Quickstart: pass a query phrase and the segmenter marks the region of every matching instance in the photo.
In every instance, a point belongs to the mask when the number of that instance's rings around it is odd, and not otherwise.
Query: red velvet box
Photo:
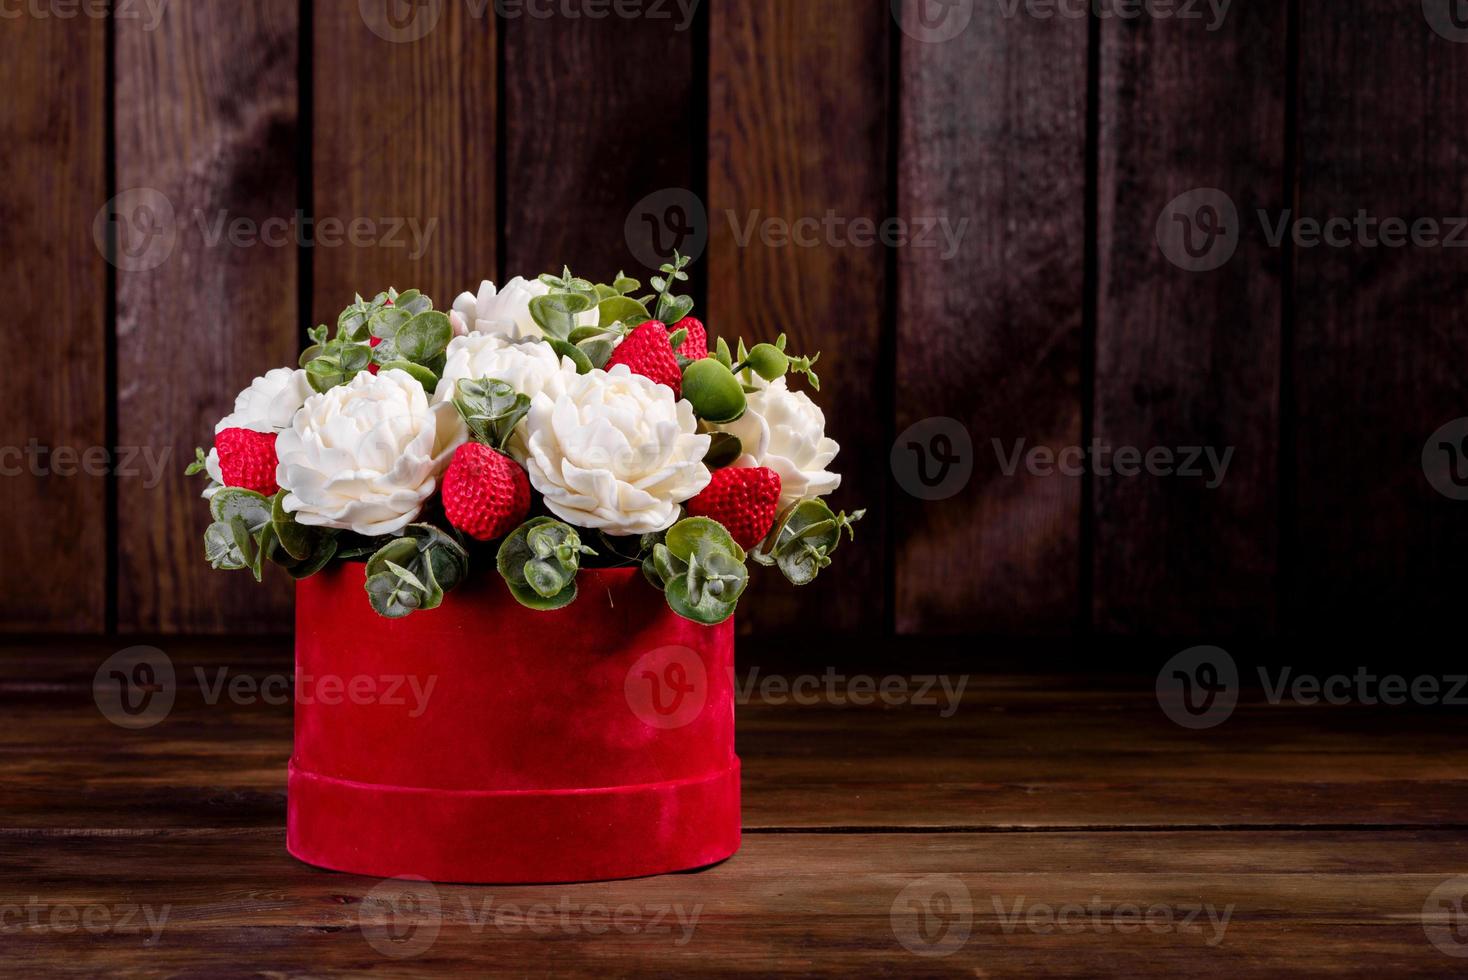
[[[519,606],[495,574],[474,576],[446,597],[442,607],[397,620],[382,619],[368,606],[362,564],[348,562],[298,583],[295,745],[290,767],[287,848],[298,859],[325,868],[373,876],[419,876],[434,881],[514,883],[585,881],[640,876],[701,867],[730,857],[740,843],[739,762],[734,750],[733,622],[705,628],[676,616],[636,569],[582,570],[577,601],[565,609],[544,613]]]

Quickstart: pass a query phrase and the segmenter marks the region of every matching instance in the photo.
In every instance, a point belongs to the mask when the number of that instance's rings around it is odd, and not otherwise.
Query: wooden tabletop
[[[275,694],[291,663],[286,641],[159,641],[179,680],[173,709],[154,727],[128,731],[106,719],[92,696],[93,673],[118,646],[92,641],[11,642],[0,653],[0,971],[8,975],[319,976],[338,970],[387,977],[463,974],[771,974],[1055,976],[1453,975],[1468,972],[1468,819],[1468,713],[1444,706],[1277,703],[1251,690],[1216,728],[1192,731],[1173,722],[1159,704],[1154,673],[1052,673],[1042,657],[1003,672],[953,670],[952,663],[993,663],[979,653],[925,670],[919,645],[903,654],[904,672],[829,667],[757,651],[740,665],[739,746],[744,768],[744,846],[732,860],[701,872],[621,882],[531,887],[411,886],[315,870],[288,857],[283,846],[285,767],[291,744],[290,704]],[[786,684],[803,675],[802,702],[791,704]]]

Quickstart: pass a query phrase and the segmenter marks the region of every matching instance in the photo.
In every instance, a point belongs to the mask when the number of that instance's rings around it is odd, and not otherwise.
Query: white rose
[[[772,469],[781,477],[780,511],[806,498],[822,496],[839,488],[841,477],[825,469],[839,451],[839,444],[825,436],[825,419],[823,413],[805,393],[789,391],[786,378],[782,377],[748,396],[746,414],[734,422],[716,427],[740,438],[744,453],[736,465]]]
[[[385,370],[376,375],[364,371],[348,383],[309,398],[291,425],[277,440],[277,481],[287,493],[282,506],[302,524],[350,530],[369,536],[397,533],[419,515],[455,449],[467,439],[466,428],[452,403],[431,404],[420,383],[402,370]]]
[[[277,368],[254,380],[249,387],[239,393],[235,401],[233,412],[218,422],[215,428],[216,434],[230,428],[242,428],[260,432],[279,432],[290,426],[296,413],[313,391],[303,369]],[[217,450],[211,447],[205,461],[207,473],[215,484],[223,484]],[[221,487],[212,485],[202,493],[206,499],[212,497]]]
[[[671,390],[618,364],[609,372],[598,370],[569,379],[557,395],[545,389],[534,398],[526,421],[528,430],[526,466],[532,486],[543,495],[550,512],[576,526],[600,529],[615,535],[643,534],[665,529],[677,521],[680,504],[705,488],[712,477],[702,461],[708,450],[711,437],[699,434],[690,403],[674,398]]]
[[[492,281],[483,281],[477,294],[464,292],[455,300],[450,317],[455,333],[461,335],[473,332],[502,335],[510,340],[539,339],[544,335],[531,315],[529,305],[531,299],[549,294],[549,288],[537,279],[529,280],[517,276],[498,289]],[[577,316],[577,326],[596,326],[599,321],[598,311],[594,308]]]
[[[540,341],[512,344],[499,335],[472,333],[449,343],[443,376],[434,395],[434,402],[451,401],[455,396],[455,386],[458,381],[489,378],[505,382],[517,391],[532,399],[544,389],[556,396],[566,381],[576,376],[576,365],[568,358],[559,357],[549,345]],[[525,456],[526,423],[522,418],[506,446],[511,456],[523,463]]]

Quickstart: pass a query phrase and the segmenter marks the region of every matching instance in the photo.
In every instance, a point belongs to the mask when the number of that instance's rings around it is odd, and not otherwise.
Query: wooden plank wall
[[[43,324],[50,366],[0,387],[0,463],[23,471],[0,479],[8,542],[0,573],[0,628],[12,632],[271,632],[289,628],[289,587],[248,588],[201,565],[199,489],[180,470],[248,378],[293,359],[305,326],[332,318],[355,290],[419,286],[445,304],[483,279],[536,274],[560,263],[602,277],[675,240],[644,227],[644,211],[690,219],[696,292],[715,335],[788,333],[796,349],[823,351],[824,404],[846,482],[834,502],[870,508],[857,540],[811,591],[756,587],[744,614],[745,630],[1061,634],[1090,631],[1208,637],[1433,625],[1456,603],[1468,530],[1468,504],[1432,490],[1423,448],[1438,427],[1468,414],[1458,377],[1468,338],[1457,290],[1465,254],[1453,248],[1303,247],[1272,234],[1281,217],[1449,218],[1466,212],[1468,33],[1430,5],[1364,0],[1345,12],[1320,0],[1233,0],[1222,19],[1039,16],[1026,3],[953,3],[938,20],[915,0],[707,0],[597,17],[471,0],[379,5],[348,0],[190,0],[109,18],[24,15],[0,20],[7,108],[0,115],[0,248],[18,286],[1,329],[11,350],[29,350]],[[1233,449],[1224,481],[1006,471],[1014,448],[1055,453],[1094,442],[1105,447]],[[965,481],[936,500],[913,488],[912,445],[936,453],[935,432],[966,439]],[[27,446],[142,450],[111,476],[28,473]],[[894,249],[855,243],[853,223],[892,219],[925,238]],[[234,220],[286,222],[287,241],[232,245]],[[1226,262],[1186,248],[1203,223],[1223,234]],[[364,243],[327,241],[326,220],[367,235]],[[814,247],[777,243],[806,218]]]
[[[0,466],[0,512],[5,515],[4,561],[0,563],[0,620],[8,631],[98,631],[105,627],[108,551],[106,477],[72,472],[82,461],[52,457],[62,447],[76,457],[108,446],[107,309],[108,269],[95,238],[110,238],[106,157],[106,24],[33,19],[5,20],[0,28],[6,54],[0,61],[0,88],[7,100],[0,124],[0,255],[12,283],[10,310],[0,329],[14,366],[0,389]]]

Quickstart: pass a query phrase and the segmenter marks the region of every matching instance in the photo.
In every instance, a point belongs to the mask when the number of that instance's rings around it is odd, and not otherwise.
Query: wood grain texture
[[[562,976],[709,975],[1083,977],[1443,976],[1458,962],[1428,942],[1423,907],[1436,884],[1468,869],[1468,849],[1457,835],[1438,833],[1007,835],[753,836],[731,860],[702,872],[621,882],[522,887],[416,886],[316,871],[286,856],[282,831],[207,831],[120,835],[0,835],[0,871],[24,903],[36,895],[41,926],[7,934],[6,961],[37,971],[60,966],[90,976],[241,975],[240,966],[276,977],[322,976],[334,971],[392,977],[518,973],[529,963],[549,963]],[[52,908],[134,910],[132,930],[67,931],[50,928]]]
[[[1218,728],[1202,733],[1179,728],[1159,709],[1151,676],[1023,672],[975,675],[916,656],[902,680],[910,697],[891,704],[869,694],[889,672],[843,664],[751,662],[746,648],[735,677],[746,830],[822,832],[842,828],[955,828],[977,830],[1326,827],[1450,828],[1460,826],[1468,798],[1468,719],[1450,707],[1271,705],[1257,687],[1245,691],[1234,714]],[[8,672],[0,685],[0,708],[13,723],[0,728],[0,828],[274,827],[284,819],[286,761],[290,755],[291,709],[280,695],[292,664],[288,642],[160,641],[174,666],[178,698],[166,721],[143,732],[120,731],[103,718],[92,701],[92,675],[114,648],[99,642],[67,651],[48,646],[0,648]]]
[[[973,444],[972,479],[957,495],[931,502],[894,490],[896,624],[899,632],[1065,632],[1077,621],[1081,483],[1075,477],[1030,475],[1022,465],[1006,476],[993,445],[1060,448],[1080,443],[1085,175],[1086,23],[1080,18],[1005,17],[997,5],[979,4],[964,32],[946,41],[926,41],[904,32],[901,51],[900,215],[911,222],[945,218],[954,232],[964,228],[955,253],[946,247],[904,248],[898,252],[896,431],[923,420],[947,417],[966,428]],[[923,13],[909,0],[911,17]]]
[[[854,545],[848,544],[811,588],[794,589],[774,570],[755,576],[740,610],[741,627],[756,632],[789,629],[875,630],[886,622],[884,534],[888,440],[884,417],[892,373],[888,350],[886,248],[851,227],[857,221],[876,227],[891,215],[888,181],[889,31],[887,0],[810,0],[800,3],[760,0],[717,4],[711,8],[709,183],[709,330],[727,340],[772,341],[784,331],[794,353],[821,353],[818,372],[826,383],[823,392],[809,392],[826,415],[826,432],[843,447],[831,467],[844,479],[831,501],[836,509],[868,509]],[[792,389],[809,390],[804,380],[792,375]]]
[[[6,523],[5,561],[0,566],[0,630],[83,632],[103,630],[106,604],[106,479],[96,455],[106,447],[106,264],[93,236],[94,218],[105,203],[106,24],[102,21],[25,17],[17,11],[0,22],[0,40],[6,52],[0,63],[0,90],[7,94],[0,124],[0,251],[10,281],[16,284],[0,337],[20,357],[20,370],[11,371],[0,394],[0,509]]]
[[[670,188],[690,190],[698,186],[703,150],[695,136],[704,107],[695,104],[694,44],[696,24],[685,17],[686,3],[604,5],[598,17],[580,5],[510,4],[517,15],[499,21],[504,34],[506,154],[503,275],[531,277],[569,265],[578,274],[606,282],[621,268],[646,283],[649,271],[641,267],[623,233],[631,210],[645,196]],[[701,263],[690,270],[697,277],[705,274]]]
[[[745,841],[734,858],[698,873],[562,886],[432,886],[418,905],[395,905],[399,883],[320,871],[290,859],[284,848],[284,769],[291,739],[290,706],[227,696],[291,668],[287,640],[162,641],[178,679],[174,712],[151,730],[114,729],[92,703],[93,673],[112,647],[102,640],[0,644],[0,785],[0,894],[5,966],[19,976],[61,972],[90,976],[319,976],[338,971],[394,977],[513,972],[550,960],[560,975],[893,975],[1248,977],[1449,975],[1456,961],[1454,894],[1430,906],[1436,888],[1468,870],[1461,815],[1468,802],[1462,713],[1388,706],[1272,705],[1250,690],[1226,724],[1205,733],[1179,729],[1158,710],[1151,675],[1003,672],[972,678],[948,713],[923,704],[852,704],[863,688],[848,672],[814,703],[794,704],[760,679],[824,673],[809,657],[782,663],[779,651],[750,643],[762,673],[740,662],[739,749],[744,762]],[[913,672],[943,671],[963,649],[957,641],[912,662]],[[620,926],[599,930],[604,909],[620,911]],[[89,915],[103,926],[74,930],[70,915]],[[403,943],[420,932],[429,940],[417,955]],[[946,957],[929,954],[945,935],[954,937]],[[1130,907],[1155,911],[1140,929]]]
[[[1299,446],[1295,462],[1298,570],[1294,629],[1433,636],[1462,609],[1462,556],[1468,544],[1468,505],[1437,494],[1424,476],[1423,449],[1438,427],[1466,415],[1461,365],[1468,350],[1468,315],[1459,295],[1468,264],[1461,227],[1457,247],[1314,247],[1297,249],[1296,337],[1293,349]],[[1456,216],[1468,215],[1468,189],[1462,179],[1468,152],[1468,44],[1455,43],[1429,29],[1418,6],[1371,0],[1343,10],[1310,2],[1301,3],[1299,112],[1301,129],[1298,216],[1323,221],[1335,217],[1404,220],[1437,219],[1445,239]]]
[[[118,433],[121,444],[168,455],[158,483],[142,475],[118,480],[119,628],[124,631],[278,631],[289,626],[291,588],[281,575],[260,586],[210,569],[201,552],[208,511],[199,497],[203,478],[182,475],[196,445],[209,445],[216,421],[232,410],[234,394],[270,368],[294,364],[297,354],[297,254],[291,236],[277,237],[296,212],[298,5],[294,0],[265,0],[247,5],[211,0],[167,6],[154,29],[146,18],[117,19],[115,79],[117,182],[126,199],[147,204],[151,212],[133,206],[135,252],[126,255],[117,280]],[[159,233],[150,246],[144,221]]]
[[[424,4],[332,2],[314,4],[313,199],[317,222],[334,222],[337,229],[359,228],[357,239],[340,234],[312,250],[314,320],[332,325],[357,292],[369,296],[390,286],[421,289],[446,310],[461,291],[476,290],[481,279],[497,279],[497,84],[496,21],[486,4],[442,1]]]
[[[1235,3],[1216,30],[1205,20],[1107,19],[1101,27],[1098,225],[1098,289],[1094,438],[1110,452],[1094,480],[1094,621],[1106,631],[1194,635],[1270,632],[1275,622],[1278,491],[1280,330],[1285,250],[1270,246],[1255,212],[1284,207],[1286,5],[1266,0]],[[1128,446],[1138,456],[1166,448],[1176,469],[1191,452],[1200,461],[1175,475],[1118,474],[1116,452]],[[1219,256],[1237,248],[1220,269],[1186,270],[1167,258],[1187,243],[1200,250],[1212,240]],[[1217,196],[1198,189],[1216,189],[1236,208],[1233,217],[1220,213],[1227,235],[1209,239],[1197,210],[1214,205]],[[1166,236],[1158,238],[1159,216],[1184,194],[1191,231],[1164,217]],[[1221,478],[1205,457],[1183,447],[1209,448],[1228,463]]]

